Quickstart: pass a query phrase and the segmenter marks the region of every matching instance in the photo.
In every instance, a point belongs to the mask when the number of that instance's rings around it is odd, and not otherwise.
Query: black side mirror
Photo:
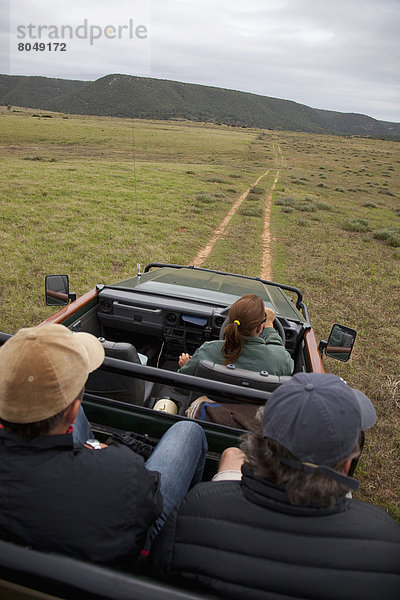
[[[69,292],[69,279],[67,275],[48,275],[45,279],[45,292],[46,304],[49,306],[58,306],[67,305],[70,300],[76,300],[76,294]]]
[[[344,362],[348,361],[350,357],[356,337],[356,332],[355,330],[339,324],[334,324],[327,342],[325,348],[326,355],[328,356]]]

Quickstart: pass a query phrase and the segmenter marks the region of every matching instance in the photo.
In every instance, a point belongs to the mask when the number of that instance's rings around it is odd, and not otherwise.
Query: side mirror
[[[339,324],[334,324],[331,331],[327,342],[321,341],[319,347],[321,354],[325,350],[326,355],[343,362],[349,361],[356,337],[356,332],[355,330]]]
[[[67,305],[70,300],[76,300],[76,294],[69,292],[69,280],[67,275],[48,275],[45,279],[45,292],[46,304],[49,306],[58,306]]]

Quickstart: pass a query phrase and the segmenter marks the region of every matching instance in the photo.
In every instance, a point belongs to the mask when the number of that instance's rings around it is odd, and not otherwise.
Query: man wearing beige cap
[[[205,435],[201,427],[191,422],[179,422],[169,429],[147,461],[125,445],[111,445],[98,450],[85,446],[86,429],[91,432],[81,407],[85,383],[90,372],[99,367],[104,360],[104,350],[97,338],[87,333],[73,333],[64,326],[51,324],[38,328],[22,328],[0,348],[0,538],[42,550],[63,553],[96,562],[133,568],[138,554],[161,527],[170,511],[182,498],[189,487],[201,479],[206,449]]]

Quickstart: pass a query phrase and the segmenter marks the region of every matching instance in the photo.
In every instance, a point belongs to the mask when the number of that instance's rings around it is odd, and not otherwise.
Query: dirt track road
[[[271,170],[268,170],[260,176],[238,199],[231,208],[219,225],[215,230],[213,235],[205,247],[201,249],[191,263],[196,267],[202,266],[212,251],[217,240],[222,237],[230,221],[242,203],[247,197],[251,189],[259,183]],[[270,245],[271,241],[270,228],[270,215],[272,195],[278,181],[279,175],[279,170],[277,170],[276,176],[266,200],[264,222],[264,228],[262,236],[262,244],[263,248],[262,265],[260,276],[263,279],[272,279],[271,266]]]

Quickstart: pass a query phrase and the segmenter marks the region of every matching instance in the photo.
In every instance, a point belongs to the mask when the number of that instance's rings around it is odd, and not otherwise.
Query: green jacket
[[[257,372],[264,370],[273,375],[292,375],[294,364],[293,360],[288,352],[284,347],[280,336],[273,328],[269,327],[264,329],[259,337],[251,336],[247,338],[247,342],[244,346],[241,354],[235,363],[237,367]],[[219,364],[223,364],[224,360],[222,353],[223,340],[213,340],[215,341],[205,342],[201,347],[197,349],[192,357],[178,372],[190,375],[194,375],[198,364],[202,360],[208,360]]]

